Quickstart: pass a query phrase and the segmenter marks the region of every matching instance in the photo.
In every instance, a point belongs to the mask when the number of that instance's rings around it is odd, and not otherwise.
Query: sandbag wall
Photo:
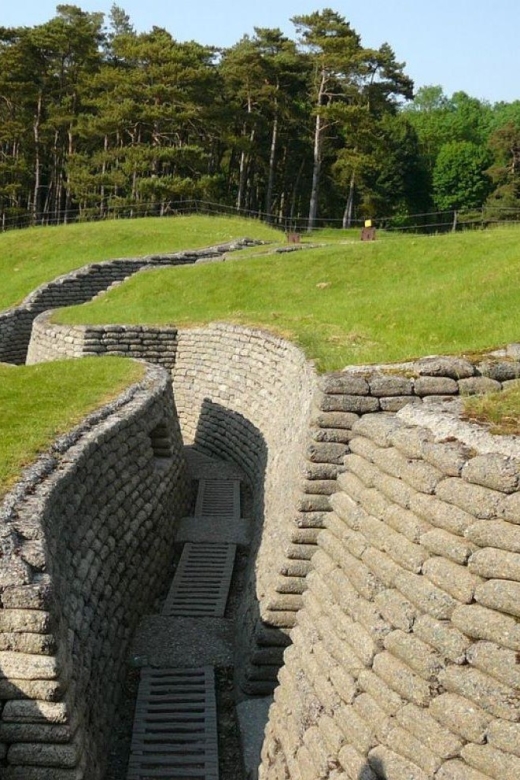
[[[176,521],[187,512],[188,489],[182,445],[168,373],[159,367],[148,366],[145,379],[107,407],[89,417],[82,426],[57,442],[51,453],[38,461],[1,505],[0,520],[2,563],[0,570],[0,775],[7,780],[97,780],[103,777],[111,731],[125,673],[129,644],[137,623],[168,580]]]
[[[253,491],[255,530],[246,590],[240,606],[237,666],[241,686],[250,693],[264,693],[272,691],[287,639],[287,631],[294,623],[294,616],[301,603],[300,589],[290,592],[280,584],[280,579],[304,584],[308,561],[301,548],[306,546],[305,530],[297,525],[305,451],[308,441],[311,409],[316,380],[313,368],[301,351],[287,341],[267,333],[239,326],[216,324],[204,328],[179,331],[179,346],[173,374],[175,396],[185,443],[192,443],[212,454],[237,463],[243,470]]]
[[[158,267],[191,264],[199,260],[215,258],[229,251],[233,251],[259,242],[248,239],[241,240],[213,247],[170,254],[153,255],[140,258],[125,258],[90,264],[62,276],[36,289],[18,306],[0,313],[0,362],[19,364],[25,363],[34,318],[43,311],[82,303],[89,300],[112,285],[125,279],[142,269]]]
[[[338,477],[338,492],[334,494],[307,581],[308,586],[286,656],[268,723],[260,775],[264,780],[374,780],[381,777],[390,780],[501,780],[520,776],[520,606],[520,444],[513,442],[510,454],[499,437],[462,437],[454,420],[435,413],[435,405],[408,407],[397,414],[369,413],[353,424],[344,473]],[[516,365],[497,361],[494,370],[508,376]]]

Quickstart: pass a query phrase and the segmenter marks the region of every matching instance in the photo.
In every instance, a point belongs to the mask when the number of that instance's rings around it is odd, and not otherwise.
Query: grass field
[[[152,253],[169,252],[202,247],[244,237],[283,241],[284,235],[257,221],[229,217],[179,216],[168,218],[153,218],[130,220],[118,220],[53,227],[32,228],[0,234],[0,311],[16,304],[41,284],[89,263],[123,257],[137,257]]]
[[[260,326],[295,340],[322,370],[336,370],[351,364],[397,361],[430,354],[473,353],[520,339],[520,229],[515,227],[432,237],[383,235],[374,243],[361,244],[357,232],[323,231],[302,238],[303,243],[318,243],[317,247],[286,254],[272,254],[272,248],[256,248],[231,256],[226,262],[151,271],[125,283],[93,303],[57,312],[56,320],[71,323],[139,323],[193,325],[222,320]],[[0,310],[20,300],[40,284],[87,262],[207,246],[247,235],[285,244],[285,236],[259,223],[230,218],[178,217],[23,230],[0,235]],[[140,376],[143,369],[130,361],[98,359],[20,367],[0,366],[0,498],[25,466],[32,461],[53,439]],[[502,411],[494,398],[468,412],[472,418],[489,421],[495,413],[506,425],[502,432],[520,432],[520,396],[518,392],[502,396]]]
[[[431,354],[472,353],[520,339],[520,228],[503,228],[485,232],[470,232],[431,237],[404,236],[370,243],[348,240],[288,254],[268,254],[266,249],[243,253],[223,263],[157,270],[135,277],[94,302],[57,312],[55,320],[64,323],[144,323],[188,326],[222,320],[268,328],[297,342],[324,372],[355,364],[398,361]]]
[[[118,395],[122,389],[141,379],[145,368],[138,363],[120,358],[87,358],[80,361],[73,360],[17,367],[0,364],[0,492],[0,499],[19,476],[21,470],[35,460],[36,456],[47,448],[58,435],[69,430],[83,419],[88,412],[101,406]]]

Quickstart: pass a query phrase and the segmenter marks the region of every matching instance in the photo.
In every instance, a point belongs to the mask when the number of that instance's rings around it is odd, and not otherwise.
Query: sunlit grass
[[[294,340],[322,370],[339,369],[351,364],[398,361],[426,355],[474,352],[518,340],[520,332],[520,229],[509,229],[428,237],[407,236],[368,243],[337,243],[285,254],[264,254],[244,260],[232,257],[224,263],[157,270],[135,277],[95,302],[57,312],[56,321],[67,323],[143,323],[187,326],[221,320],[263,327]]]
[[[83,419],[87,413],[116,397],[122,389],[141,379],[144,372],[144,365],[122,358],[86,358],[80,361],[73,360],[18,367],[0,364],[0,499],[16,480],[21,470],[35,460],[38,454],[46,450],[57,436],[69,430]]]
[[[466,419],[475,422],[482,423],[488,426],[490,433],[497,435],[520,435],[520,380],[515,386],[502,392],[479,396],[464,398],[464,412]]]
[[[0,311],[18,303],[38,286],[72,270],[92,262],[108,260],[120,257],[138,257],[148,254],[162,252],[166,253],[223,243],[246,236],[253,238],[281,242],[285,241],[284,234],[257,221],[231,217],[191,216],[121,220],[9,231],[0,235]]]

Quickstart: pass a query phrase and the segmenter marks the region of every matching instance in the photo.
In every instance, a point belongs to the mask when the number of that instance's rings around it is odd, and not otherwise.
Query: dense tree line
[[[518,209],[520,201],[520,103],[490,105],[459,92],[448,99],[439,87],[422,88],[413,100],[413,84],[388,43],[375,50],[363,46],[359,35],[344,18],[330,8],[293,18],[294,40],[277,29],[259,28],[226,50],[177,40],[160,27],[138,34],[124,10],[115,5],[106,19],[102,13],[88,13],[73,5],[59,5],[54,19],[34,27],[0,28],[0,219],[3,225],[53,222],[121,212],[165,214],[187,200],[204,200],[266,214],[273,221],[314,226],[319,218],[350,224],[354,218],[383,217],[399,222],[411,214],[435,209],[457,211],[482,207]]]

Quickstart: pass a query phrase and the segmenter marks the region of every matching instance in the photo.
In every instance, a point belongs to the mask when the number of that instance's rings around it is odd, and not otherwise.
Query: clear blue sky
[[[407,62],[406,72],[414,79],[416,87],[431,84],[441,84],[447,96],[460,89],[473,96],[493,102],[520,100],[520,0],[382,0],[332,1],[321,5],[314,0],[263,0],[257,4],[242,0],[185,0],[177,3],[166,0],[120,0],[116,3],[130,15],[133,25],[139,32],[149,30],[153,25],[166,28],[178,40],[194,39],[201,43],[224,47],[237,42],[245,33],[252,34],[254,27],[278,27],[291,36],[295,35],[290,17],[329,7],[345,17],[360,35],[365,46],[377,47],[385,41],[392,45],[398,60]],[[57,3],[52,0],[1,0],[0,26],[36,25],[54,17]],[[84,10],[108,13],[113,0],[78,0],[75,4]]]

